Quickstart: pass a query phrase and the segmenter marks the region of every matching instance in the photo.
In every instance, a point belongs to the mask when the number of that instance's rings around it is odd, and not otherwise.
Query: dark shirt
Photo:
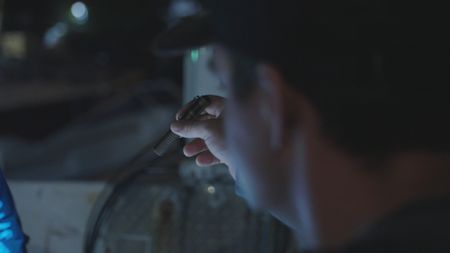
[[[444,199],[426,200],[407,207],[391,215],[372,226],[353,243],[341,250],[335,251],[325,251],[321,253],[386,253],[396,252],[419,253],[450,253],[450,198]]]

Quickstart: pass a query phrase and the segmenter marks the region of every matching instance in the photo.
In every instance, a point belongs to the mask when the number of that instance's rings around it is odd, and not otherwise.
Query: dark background
[[[45,156],[57,156],[43,150],[62,135],[77,135],[72,130],[74,126],[85,125],[100,127],[106,122],[129,120],[130,115],[153,115],[152,110],[156,107],[170,108],[169,113],[181,102],[182,58],[157,58],[152,51],[152,44],[155,36],[165,28],[170,20],[168,13],[169,0],[84,0],[90,15],[85,23],[77,23],[71,13],[71,6],[77,1],[45,0],[40,1],[28,0],[3,0],[3,7],[0,7],[0,16],[3,20],[0,35],[0,155],[0,164],[12,177],[29,177],[30,173],[17,173],[28,169],[26,165],[19,166],[15,161],[20,159],[20,153],[28,151],[30,145],[35,150],[41,149]],[[12,36],[18,35],[24,44],[25,54],[18,57],[10,57],[5,48],[5,41]],[[45,44],[45,36],[58,24],[63,25],[66,31],[56,44],[49,46]],[[70,148],[76,149],[78,144],[71,143],[65,152],[70,153]],[[106,133],[114,130],[106,127],[99,132]],[[29,163],[41,163],[30,158]],[[158,124],[166,124],[163,119]],[[129,148],[137,150],[138,146]],[[47,177],[41,174],[38,178]]]

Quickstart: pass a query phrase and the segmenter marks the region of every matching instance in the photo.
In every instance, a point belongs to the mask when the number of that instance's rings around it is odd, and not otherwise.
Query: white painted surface
[[[220,84],[218,78],[212,74],[208,66],[212,56],[212,47],[204,47],[194,51],[194,56],[198,54],[198,57],[193,57],[192,52],[187,52],[185,57],[184,64],[184,80],[183,93],[184,103],[188,102],[198,95],[215,95],[226,96],[225,91],[220,88]]]
[[[8,181],[20,215],[25,233],[31,238],[27,248],[30,253],[82,253],[84,234],[87,222],[90,212],[97,197],[103,188],[104,183],[96,182],[36,182]]]

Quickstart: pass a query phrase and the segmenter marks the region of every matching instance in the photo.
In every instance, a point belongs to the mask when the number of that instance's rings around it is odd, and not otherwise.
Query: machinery
[[[236,196],[234,192],[234,185],[225,168],[220,166],[213,168],[202,169],[194,166],[188,162],[184,162],[179,170],[166,163],[160,163],[120,178],[117,182],[111,183],[105,190],[105,198],[100,198],[95,208],[89,224],[85,247],[85,253],[103,253],[130,252],[161,253],[165,252],[180,253],[252,253],[291,252],[294,246],[289,230],[267,214],[251,211],[243,200]]]

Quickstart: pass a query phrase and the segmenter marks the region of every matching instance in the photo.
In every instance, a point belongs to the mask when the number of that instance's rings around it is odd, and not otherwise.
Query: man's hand
[[[205,113],[198,119],[194,121],[177,121],[171,124],[171,130],[178,135],[185,138],[193,138],[194,140],[186,145],[183,150],[185,155],[189,157],[192,157],[196,156],[196,161],[199,166],[209,166],[221,163],[227,164],[227,157],[222,123],[225,99],[223,97],[215,96],[208,96],[211,100],[211,104],[205,109]],[[183,108],[176,116],[177,120],[185,108]]]

